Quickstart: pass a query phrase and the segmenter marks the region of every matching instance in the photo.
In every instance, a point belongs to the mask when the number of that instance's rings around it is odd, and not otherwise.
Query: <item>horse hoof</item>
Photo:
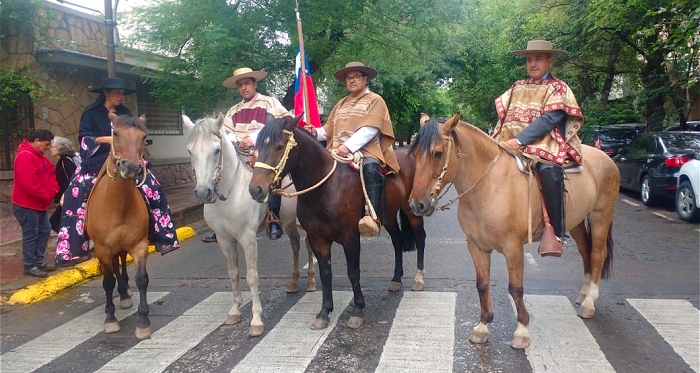
[[[321,330],[327,328],[329,324],[329,320],[327,320],[316,318],[310,327],[313,330]]]
[[[469,341],[476,344],[482,344],[488,342],[489,337],[489,333],[485,333],[475,332],[474,331],[470,334],[469,339]]]
[[[530,346],[530,341],[529,337],[514,337],[511,343],[511,347],[514,349],[523,350],[521,349],[525,349]]]
[[[131,298],[127,298],[125,299],[121,299],[119,304],[121,309],[127,309],[133,307],[133,302]]]
[[[286,293],[290,294],[297,293],[299,290],[298,284],[288,284],[287,288],[286,289]]]
[[[348,321],[346,325],[348,327],[352,329],[357,329],[362,326],[364,322],[364,318],[362,317],[351,316]]]
[[[133,296],[133,292],[132,292],[131,288],[127,288],[127,294],[129,297]]]
[[[224,323],[224,324],[229,325],[233,325],[239,323],[241,320],[241,315],[227,315],[226,319]]]
[[[581,318],[586,319],[590,319],[594,317],[595,313],[595,308],[593,307],[587,308],[589,307],[580,307],[578,311],[578,316]]]
[[[402,290],[402,283],[400,282],[390,281],[389,288],[388,286],[388,291],[393,292],[397,292]]]
[[[312,279],[308,281],[307,282],[306,292],[313,292],[317,291],[316,281],[313,279]]]
[[[251,325],[249,329],[248,336],[251,337],[257,337],[263,334],[264,332],[264,325]]]
[[[143,328],[137,327],[135,331],[135,335],[138,340],[140,340],[149,339],[151,335],[151,330],[150,326]]]
[[[104,331],[107,335],[108,334],[114,333],[120,331],[120,327],[119,323],[115,321],[116,322],[105,323],[104,326]]]
[[[423,291],[424,289],[424,282],[422,282],[414,281],[411,288],[412,291]]]

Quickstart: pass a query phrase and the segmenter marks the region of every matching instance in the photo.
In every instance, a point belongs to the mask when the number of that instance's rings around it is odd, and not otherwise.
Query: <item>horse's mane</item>
[[[283,128],[287,120],[291,117],[281,117],[279,118],[268,118],[265,126],[261,129],[259,134],[257,138],[256,147],[260,147],[262,144],[259,143],[261,139],[268,138],[272,142],[278,141],[282,140],[283,132]],[[303,136],[309,136],[309,138],[314,140],[317,145],[325,150],[320,142],[308,131],[299,127],[300,131],[295,131],[298,133],[302,133]]]
[[[430,152],[430,147],[433,142],[441,141],[442,137],[439,128],[439,124],[445,122],[447,118],[431,118],[423,125],[417,134],[415,139],[409,147],[408,152],[410,154],[414,154],[414,152],[418,152],[420,154],[426,154]],[[453,129],[452,136],[456,145],[459,145],[458,138]]]
[[[121,126],[128,127],[134,127],[148,134],[147,126],[138,118],[131,115],[125,114],[127,115],[122,115],[117,118],[114,124],[115,127]]]
[[[196,120],[195,124],[188,136],[187,139],[188,144],[193,144],[197,139],[202,137],[202,135],[208,135],[212,133],[219,131],[219,127],[217,124],[217,118],[212,116],[207,116],[200,119]]]

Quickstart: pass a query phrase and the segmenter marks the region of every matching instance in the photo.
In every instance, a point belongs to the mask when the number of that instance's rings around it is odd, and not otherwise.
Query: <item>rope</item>
[[[466,194],[472,191],[479,183],[490,171],[493,167],[499,158],[503,151],[499,151],[499,153],[495,156],[486,169],[475,183],[470,186],[470,187],[453,199],[444,205],[438,208],[440,210],[445,210],[448,206],[452,204]]]
[[[331,154],[336,161],[342,163],[348,164],[352,162],[359,171],[361,180],[361,185],[366,204],[364,205],[368,211],[373,220],[378,220],[376,212],[373,207],[370,200],[366,190],[363,171],[364,163],[364,157],[361,152],[357,152],[349,154],[345,157],[339,155],[337,149],[332,149]]]

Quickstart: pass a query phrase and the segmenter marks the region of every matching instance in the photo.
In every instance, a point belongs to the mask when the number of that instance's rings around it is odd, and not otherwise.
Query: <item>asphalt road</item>
[[[393,254],[387,234],[362,240],[361,281],[366,300],[365,323],[358,331],[345,327],[351,309],[347,305],[349,286],[341,247],[333,246],[335,305],[331,327],[317,335],[308,328],[320,306],[320,292],[305,293],[306,271],[302,271],[299,294],[286,294],[285,287],[291,273],[291,252],[286,238],[272,242],[262,235],[258,238],[260,287],[266,333],[257,339],[246,336],[251,316],[250,303],[243,308],[243,321],[238,325],[222,325],[231,302],[230,285],[223,256],[216,244],[204,244],[197,237],[183,243],[183,248],[166,256],[151,255],[148,262],[150,316],[154,336],[142,344],[134,338],[135,316],[124,316],[121,332],[107,335],[101,332],[104,300],[100,279],[87,282],[43,302],[10,309],[0,316],[0,371],[75,372],[114,371],[218,372],[247,371],[364,372],[413,370],[467,372],[697,372],[699,348],[700,226],[680,221],[669,206],[644,207],[633,195],[621,194],[617,204],[614,223],[614,278],[602,283],[595,319],[579,320],[573,301],[582,285],[581,259],[571,239],[562,258],[539,258],[536,245],[526,248],[525,293],[531,315],[532,346],[523,352],[509,346],[517,322],[507,290],[507,270],[501,254],[492,255],[492,299],[495,314],[489,343],[477,346],[467,340],[480,314],[474,279],[475,275],[463,235],[458,226],[454,208],[427,218],[426,287],[422,293],[409,291],[416,264],[415,253],[406,253],[403,292],[393,293],[386,291],[393,271]],[[658,315],[669,315],[670,321],[658,320]],[[246,272],[241,252],[241,274]],[[16,369],[18,359],[28,364]],[[651,306],[637,300],[652,300]]]

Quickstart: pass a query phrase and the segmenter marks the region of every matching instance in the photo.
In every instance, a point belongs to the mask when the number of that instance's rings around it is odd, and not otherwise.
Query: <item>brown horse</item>
[[[269,119],[257,138],[258,157],[249,186],[250,195],[257,201],[264,201],[270,193],[270,186],[273,180],[290,173],[298,192],[297,216],[300,223],[305,230],[312,250],[318,261],[323,297],[322,308],[311,325],[311,329],[323,329],[329,325],[329,313],[333,311],[331,255],[331,246],[334,241],[342,245],[347,263],[347,271],[354,293],[354,307],[347,325],[352,328],[359,328],[364,320],[363,312],[365,301],[360,285],[360,236],[357,223],[364,214],[365,199],[358,172],[343,164],[339,165],[330,152],[308,132],[297,126],[301,116],[294,118]],[[397,152],[401,170],[399,174],[386,176],[385,219],[383,223],[391,237],[395,252],[396,264],[393,282],[400,282],[402,273],[402,253],[417,247],[419,252],[419,275],[422,282],[425,238],[422,219],[410,213],[407,200],[410,192],[415,166],[406,152]],[[401,226],[397,220],[397,213],[401,218]]]
[[[103,168],[105,173],[94,186],[88,200],[86,216],[86,230],[93,241],[95,254],[100,263],[103,274],[103,287],[106,297],[104,333],[113,333],[119,331],[120,327],[114,313],[113,292],[116,280],[122,308],[128,308],[133,305],[126,272],[126,253],[133,257],[136,270],[136,283],[139,290],[140,301],[138,309],[138,319],[135,334],[138,339],[150,338],[151,333],[150,322],[148,318],[149,308],[146,295],[149,280],[146,268],[148,245],[149,216],[144,199],[136,186],[136,178],[140,176],[145,179],[146,171],[142,158],[143,147],[147,131],[145,126],[139,119],[129,116],[121,116],[114,122],[111,150]],[[122,263],[121,272],[119,264],[120,258]]]
[[[427,217],[434,211],[442,186],[453,183],[459,196],[458,221],[467,238],[468,246],[476,271],[476,283],[481,305],[480,321],[473,330],[469,338],[472,343],[486,343],[489,336],[488,324],[494,319],[490,296],[490,255],[494,249],[505,256],[509,274],[509,292],[516,306],[518,325],[511,343],[512,348],[521,349],[528,347],[530,339],[528,328],[529,317],[523,298],[524,243],[528,240],[528,217],[530,213],[535,228],[534,241],[541,239],[542,227],[541,195],[536,183],[531,183],[529,177],[518,170],[512,157],[508,156],[493,139],[478,128],[460,120],[460,113],[442,123],[434,119],[428,121],[420,130],[409,151],[414,156],[417,168],[423,171],[416,174],[409,202],[415,214]],[[567,173],[565,185],[568,195],[566,203],[566,227],[576,242],[583,261],[584,276],[582,289],[575,300],[580,306],[578,315],[583,318],[592,318],[595,312],[595,302],[599,295],[599,280],[607,277],[612,266],[612,220],[619,189],[620,176],[617,167],[605,153],[591,147],[583,146],[584,166],[580,173]]]

